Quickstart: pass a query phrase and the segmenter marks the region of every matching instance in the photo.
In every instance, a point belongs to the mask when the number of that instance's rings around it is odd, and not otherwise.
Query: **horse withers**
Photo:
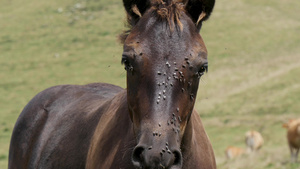
[[[29,102],[20,115],[16,123],[11,140],[9,156],[9,169],[31,169],[35,168],[46,169],[124,169],[140,168],[147,169],[215,169],[216,165],[213,150],[198,114],[194,109],[194,105],[200,79],[207,69],[207,51],[199,32],[203,21],[207,19],[212,11],[214,4],[214,0],[187,0],[183,1],[169,0],[123,0],[124,5],[131,28],[121,36],[124,44],[122,61],[127,71],[127,90],[113,85],[101,83],[88,84],[83,86],[71,85],[56,86],[45,90],[38,94]]]

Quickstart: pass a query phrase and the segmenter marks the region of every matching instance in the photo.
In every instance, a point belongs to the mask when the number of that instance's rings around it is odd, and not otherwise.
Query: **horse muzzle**
[[[179,148],[178,147],[169,145],[167,141],[163,142],[157,142],[159,143],[148,145],[150,144],[141,143],[141,142],[134,148],[132,156],[132,162],[136,168],[147,169],[181,169],[182,167],[182,154]]]

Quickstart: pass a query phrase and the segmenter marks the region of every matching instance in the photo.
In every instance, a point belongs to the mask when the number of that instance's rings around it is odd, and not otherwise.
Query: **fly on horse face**
[[[216,169],[213,150],[198,114],[194,109],[194,105],[200,78],[207,70],[207,50],[199,33],[203,21],[207,19],[212,11],[215,0],[123,0],[129,24],[132,28],[122,35],[124,46],[122,61],[127,72],[127,89],[104,83],[97,83],[80,86],[76,85],[66,85],[56,86],[45,90],[38,94],[29,102],[20,115],[16,123],[11,140],[9,155],[9,169],[130,169],[134,168],[151,169]]]

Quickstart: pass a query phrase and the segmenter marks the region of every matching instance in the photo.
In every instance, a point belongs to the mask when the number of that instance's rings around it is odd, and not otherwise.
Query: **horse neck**
[[[193,111],[189,120],[186,127],[184,135],[182,139],[181,147],[184,160],[183,168],[216,168],[216,164],[211,144],[205,131],[201,120],[200,117],[196,111]]]
[[[88,154],[86,169],[99,168],[111,168],[108,166],[113,166],[115,165],[113,161],[114,157],[123,158],[130,158],[122,161],[130,161],[131,152],[135,144],[132,123],[130,119],[128,110],[127,101],[127,96],[126,89],[118,94],[107,103],[104,109],[104,113],[101,117],[92,138]]]
[[[128,132],[133,130],[132,126],[132,122],[131,122],[128,110],[127,99],[127,94],[126,90],[124,90],[111,99],[107,105],[105,109],[104,113],[98,123],[96,130],[99,130],[95,132],[105,132],[116,131],[117,128],[122,129],[123,133]],[[109,132],[109,136],[111,135]]]
[[[193,124],[194,119],[194,115],[192,114],[196,113],[194,111],[191,115],[191,116],[188,122],[187,123],[184,134],[182,139],[181,148],[183,152],[183,154],[189,154],[191,149],[193,145],[194,133]]]

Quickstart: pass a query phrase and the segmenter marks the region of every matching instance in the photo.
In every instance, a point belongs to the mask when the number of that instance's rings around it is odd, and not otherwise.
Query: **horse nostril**
[[[174,155],[174,161],[173,166],[181,166],[182,164],[182,155],[180,151],[175,150],[173,153]]]
[[[134,151],[133,149],[132,160],[133,164],[137,167],[142,167],[143,155],[143,153],[145,149],[143,146],[139,146],[135,147]]]

